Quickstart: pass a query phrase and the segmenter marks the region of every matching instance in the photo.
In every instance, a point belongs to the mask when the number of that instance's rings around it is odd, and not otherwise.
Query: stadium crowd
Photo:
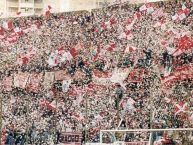
[[[193,24],[193,1],[185,0],[187,1],[171,1],[131,5],[127,3],[121,3],[94,10],[90,12],[85,11],[53,14],[49,10],[42,16],[21,17],[9,19],[0,19],[0,33],[1,71],[1,88],[3,97],[2,101],[3,121],[3,141],[7,144],[23,144],[27,142],[30,144],[54,144],[61,142],[60,136],[62,132],[79,132],[83,133],[82,142],[99,142],[99,134],[101,129],[110,129],[125,128],[129,129],[168,128],[190,128],[193,124],[192,106],[193,96],[193,85],[192,81],[193,71]],[[134,135],[131,133],[126,137],[126,141],[148,141],[149,135]]]

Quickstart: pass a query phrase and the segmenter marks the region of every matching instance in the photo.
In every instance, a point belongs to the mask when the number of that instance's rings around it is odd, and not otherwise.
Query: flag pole
[[[88,132],[87,123],[88,125],[88,100],[87,91],[86,93],[86,97],[85,95],[86,99],[85,97],[86,101],[86,119],[85,132],[85,142],[87,142]]]
[[[57,143],[57,111],[58,103],[59,93],[57,89],[56,90],[56,94],[55,99],[56,103],[55,114],[55,129],[56,141]]]
[[[86,103],[85,106],[86,104],[85,109],[86,113],[85,111],[86,115],[86,119],[85,130],[85,137],[84,135],[85,139],[85,144],[88,140],[88,127],[87,126],[89,121],[88,120],[88,95],[86,90],[85,96],[84,94]],[[82,90],[83,88],[84,87],[86,86],[83,85],[83,81],[82,84]]]
[[[2,100],[3,102],[2,97],[3,99],[2,93],[0,93],[0,145],[2,144],[2,122],[3,124],[2,119]]]

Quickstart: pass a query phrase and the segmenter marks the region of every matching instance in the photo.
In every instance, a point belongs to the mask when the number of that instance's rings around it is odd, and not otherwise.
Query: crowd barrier
[[[141,142],[119,142],[107,144],[108,143],[86,143],[86,145],[148,145],[149,142],[147,141],[143,141]]]

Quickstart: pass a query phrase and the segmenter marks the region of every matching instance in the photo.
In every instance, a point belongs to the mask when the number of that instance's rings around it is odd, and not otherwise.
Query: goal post
[[[193,133],[193,128],[168,128],[166,129],[135,129],[121,130],[115,129],[117,130],[100,130],[100,142],[102,145],[103,141],[103,136],[107,135],[108,134],[114,135],[115,136],[116,133],[119,133],[125,136],[125,135],[129,133],[134,134],[146,134],[148,136],[145,141],[142,141],[141,140],[142,144],[143,145],[152,145],[153,143],[153,133],[154,135],[156,134],[162,132],[160,133],[169,135],[172,134],[172,136],[177,134],[177,135],[181,133],[183,134],[184,132],[186,133],[188,133],[184,135],[186,139],[187,136],[188,140],[186,141],[190,140],[190,137],[193,141],[192,131]],[[123,142],[126,140],[117,140],[115,139],[114,142]],[[127,144],[129,145],[129,143],[124,143],[127,145]],[[177,141],[179,140],[177,139],[176,139]],[[117,137],[114,137],[114,139],[115,138]],[[143,143],[144,142],[144,144]]]

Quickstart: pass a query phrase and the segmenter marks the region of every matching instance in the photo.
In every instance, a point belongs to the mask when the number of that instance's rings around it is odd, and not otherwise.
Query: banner
[[[86,145],[147,145],[150,143],[147,141],[136,142],[138,141],[134,142],[122,142],[108,143],[86,143]]]
[[[69,132],[64,132],[62,133],[61,133],[59,141],[62,143],[69,144],[67,143],[71,144],[75,144],[77,145],[81,144],[82,134],[81,133]]]
[[[58,70],[60,71],[55,71],[55,80],[59,80],[60,81],[65,79],[66,77],[66,71],[62,70]]]
[[[14,86],[20,88],[24,89],[25,88],[29,78],[30,74],[29,73],[25,73],[19,72],[17,73],[15,73],[14,76]]]
[[[39,74],[31,74],[29,78],[29,80],[27,84],[27,89],[33,92],[38,92],[40,88],[40,83],[42,79],[42,75],[44,74],[41,73]]]
[[[45,90],[50,89],[51,88],[54,81],[54,72],[45,72],[43,85]]]
[[[12,86],[13,80],[12,76],[8,77],[3,78],[2,83],[1,81],[1,86],[3,90],[7,91],[11,91],[12,90]]]

